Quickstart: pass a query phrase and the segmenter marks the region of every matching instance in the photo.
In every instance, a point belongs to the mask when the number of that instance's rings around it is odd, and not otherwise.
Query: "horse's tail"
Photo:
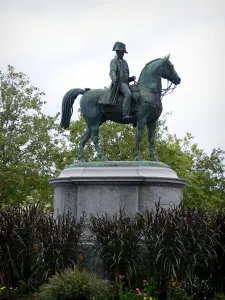
[[[73,114],[73,106],[74,102],[77,97],[77,96],[85,94],[89,89],[70,89],[64,96],[62,102],[62,106],[61,119],[60,126],[65,129],[69,127],[72,114]]]

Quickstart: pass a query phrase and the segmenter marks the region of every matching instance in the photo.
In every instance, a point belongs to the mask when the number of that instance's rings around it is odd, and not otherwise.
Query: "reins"
[[[161,99],[165,96],[166,96],[172,93],[177,86],[175,84],[173,87],[173,83],[170,83],[169,85],[169,80],[167,80],[167,88],[163,89],[161,89]]]
[[[176,85],[172,86],[174,84],[172,83],[169,84],[169,80],[167,80],[167,87],[165,89],[161,89],[161,101],[163,97],[168,95],[172,93],[177,86]],[[156,92],[156,91],[149,88],[147,88],[140,84],[136,81],[134,81],[134,83],[141,87],[145,90],[151,93],[159,93],[158,92],[158,91]]]

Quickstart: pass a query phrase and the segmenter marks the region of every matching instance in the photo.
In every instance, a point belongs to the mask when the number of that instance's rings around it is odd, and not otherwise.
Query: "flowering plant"
[[[143,279],[142,282],[142,288],[136,288],[136,292],[138,296],[142,296],[143,298],[143,300],[152,300],[156,299],[155,295],[154,294],[154,283],[153,278],[150,278],[148,282],[146,279]]]

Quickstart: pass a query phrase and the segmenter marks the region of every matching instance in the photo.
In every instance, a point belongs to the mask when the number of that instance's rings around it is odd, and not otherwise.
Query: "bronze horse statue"
[[[180,84],[181,80],[169,59],[169,55],[163,58],[156,59],[146,64],[139,77],[138,82],[131,86],[131,90],[133,95],[132,106],[131,112],[132,116],[131,120],[125,121],[122,118],[122,107],[123,97],[121,94],[118,98],[117,105],[108,105],[103,101],[109,97],[110,89],[70,89],[65,95],[62,102],[61,127],[65,129],[69,127],[71,118],[73,111],[73,104],[78,95],[83,95],[80,101],[80,107],[87,124],[87,128],[81,137],[79,149],[78,160],[80,161],[84,161],[84,147],[87,141],[91,138],[98,156],[103,160],[109,160],[101,151],[99,144],[99,131],[100,125],[108,120],[121,124],[128,123],[132,123],[136,128],[136,144],[134,150],[136,161],[142,160],[140,153],[140,145],[142,138],[145,125],[147,125],[148,130],[149,150],[152,161],[159,161],[155,154],[154,144],[156,123],[162,112],[162,104],[161,100],[162,96],[162,85],[161,80],[162,78],[166,79],[175,85]]]

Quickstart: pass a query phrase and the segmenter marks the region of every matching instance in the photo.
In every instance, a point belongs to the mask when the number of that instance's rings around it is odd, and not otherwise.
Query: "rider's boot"
[[[123,106],[123,115],[122,119],[124,120],[128,120],[132,118],[132,117],[129,112],[130,111],[131,99],[132,95],[127,94],[124,99]]]

